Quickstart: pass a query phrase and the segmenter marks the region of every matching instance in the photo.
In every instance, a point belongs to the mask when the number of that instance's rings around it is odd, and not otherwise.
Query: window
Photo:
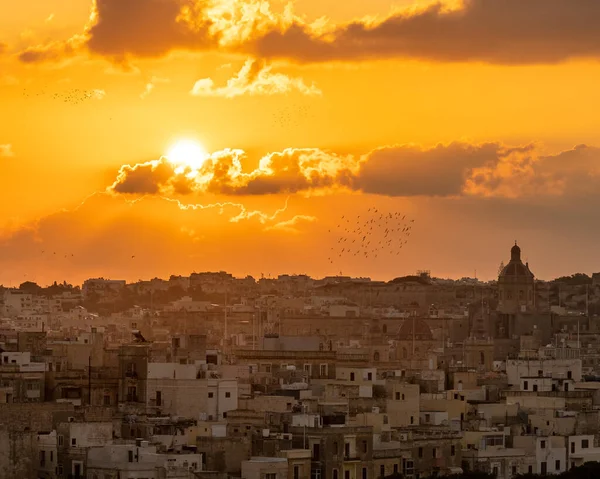
[[[396,474],[400,471],[399,470],[398,464],[394,464],[393,468],[394,474]]]
[[[568,371],[567,373],[567,377],[568,379],[572,379],[572,371]]]
[[[581,447],[582,449],[586,449],[589,448],[589,440],[587,439],[582,439],[581,443]]]
[[[352,372],[350,374],[350,381],[355,381],[355,374],[356,373]]]
[[[271,364],[266,364],[264,366],[266,374],[267,373],[271,373]]]
[[[533,386],[533,391],[536,392],[538,391],[538,386],[539,385],[535,384]]]
[[[156,391],[156,404],[157,406],[161,406],[162,404],[162,392],[160,391]]]
[[[511,472],[512,476],[518,475],[517,474],[517,466],[513,465],[511,469]]]
[[[398,392],[396,392],[395,395],[396,400],[400,400],[400,393]]]
[[[455,456],[456,451],[455,450],[455,445],[451,445],[450,450],[450,452],[451,456]]]
[[[368,474],[367,469],[368,468],[364,467],[362,469],[362,479],[368,479]]]
[[[425,422],[428,423],[432,420],[431,419],[430,414],[425,414]]]
[[[349,443],[345,443],[344,448],[344,454],[346,458],[349,458],[350,456],[350,445]]]
[[[377,350],[374,354],[374,358],[373,356],[374,362],[379,362],[380,358],[380,354]]]
[[[571,453],[575,453],[575,444],[576,443],[572,442],[571,441],[570,448]]]
[[[499,471],[497,466],[494,466],[492,470],[492,473],[493,477],[497,477]]]
[[[333,469],[333,479],[338,479],[338,471],[337,469]]]
[[[344,479],[350,479],[350,472],[349,470],[345,470],[344,475]]]
[[[314,443],[316,444],[313,444],[313,452],[312,457],[314,461],[320,461],[320,446],[318,443]],[[319,471],[319,478],[320,476],[320,469]]]
[[[543,370],[538,370],[538,377],[543,377]]]
[[[362,450],[363,454],[367,454],[368,452],[368,442],[365,440],[363,440],[362,443]]]
[[[208,392],[208,398],[212,398],[214,397],[214,393],[212,392]]]
[[[265,479],[277,479],[277,473],[265,473],[264,478]]]
[[[533,467],[534,466],[530,465],[528,467],[528,474],[532,474],[533,472]]]
[[[540,471],[542,475],[546,475],[547,473],[547,462],[541,462],[541,471]]]
[[[50,451],[50,462],[54,462],[54,456],[53,451]]]
[[[321,377],[325,377],[328,375],[327,372],[327,364],[320,364],[320,368],[319,366],[320,371],[320,375]]]
[[[412,415],[410,418],[410,424],[413,425],[414,423],[414,418]]]
[[[45,467],[46,458],[45,457],[45,451],[40,449],[39,454],[40,467]]]
[[[541,449],[545,449],[546,445],[546,441],[545,440],[541,440],[540,443],[540,447]]]
[[[77,442],[76,438],[71,438],[71,446],[76,446]]]
[[[367,380],[371,381],[372,379],[372,374],[370,371],[367,375]]]
[[[434,447],[432,449],[432,456],[433,458],[437,458],[437,449],[438,448]]]
[[[556,460],[555,463],[555,471],[560,471],[560,460]]]
[[[229,398],[231,397],[231,393],[230,392],[226,392],[225,394],[225,398]]]
[[[58,446],[63,446],[64,444],[64,437],[62,435],[58,435],[57,440]]]
[[[385,465],[380,465],[380,477],[385,477]]]
[[[133,462],[133,450],[128,450],[128,462],[131,463]]]
[[[134,386],[129,386],[127,390],[127,401],[130,402],[137,402],[137,388]]]
[[[423,457],[423,449],[424,448],[420,447],[418,449],[418,457],[421,458]]]
[[[110,395],[104,395],[103,398],[103,405],[106,406],[110,406],[111,404],[111,399]]]
[[[311,369],[312,369],[310,364],[304,364],[304,372],[309,376],[311,376]]]
[[[401,396],[401,400],[405,400],[405,396],[403,393]]]
[[[523,388],[525,391],[528,390],[528,381],[524,381],[523,384]]]
[[[63,475],[63,465],[61,464],[60,463],[57,467],[57,474],[59,477]]]
[[[412,476],[414,472],[414,463],[412,460],[408,460],[404,463],[405,471],[404,469],[404,474],[407,476]]]

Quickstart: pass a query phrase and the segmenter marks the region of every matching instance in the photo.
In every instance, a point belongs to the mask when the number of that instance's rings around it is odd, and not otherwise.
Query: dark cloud
[[[87,46],[91,52],[106,56],[120,58],[128,56],[150,57],[163,55],[174,49],[202,49],[210,44],[208,32],[211,22],[204,17],[202,8],[206,3],[190,0],[96,0],[95,14],[96,20],[89,30]]]
[[[255,43],[256,54],[266,57],[281,57],[303,62],[318,62],[334,60],[348,61],[400,57],[457,62],[482,62],[506,64],[555,63],[573,58],[600,57],[600,30],[597,25],[600,18],[600,2],[596,0],[466,0],[461,8],[450,10],[440,2],[419,11],[406,11],[393,15],[378,23],[366,23],[359,21],[335,27],[332,32],[315,33],[306,26],[297,23],[282,31],[270,31]]]
[[[465,182],[473,169],[489,164],[495,164],[500,156],[507,154],[507,149],[497,142],[478,145],[457,142],[449,145],[439,145],[431,149],[426,149],[416,146],[403,146],[382,148],[372,152],[362,164],[354,182],[355,187],[365,192],[390,196],[449,196],[461,194]]]
[[[126,165],[122,166],[115,182],[111,187],[113,192],[125,194],[158,194],[165,185],[169,183],[171,179],[176,178],[179,186],[184,176],[177,178],[172,165],[164,161],[161,160],[134,165],[135,166]],[[183,189],[183,185],[178,188]]]

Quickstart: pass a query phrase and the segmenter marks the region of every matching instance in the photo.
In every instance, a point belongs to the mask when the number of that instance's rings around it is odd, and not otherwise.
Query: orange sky
[[[99,0],[95,1],[31,0],[26,3],[0,2],[0,102],[3,122],[0,131],[0,283],[15,285],[28,278],[43,283],[57,279],[79,282],[89,276],[121,277],[129,280],[218,269],[244,274],[307,273],[316,276],[340,273],[387,279],[426,268],[437,276],[492,278],[516,238],[536,275],[545,279],[578,271],[600,271],[597,249],[600,165],[598,129],[600,58],[600,3],[583,0],[479,0],[438,4],[423,1],[355,0],[344,2],[259,0]],[[368,208],[405,214],[416,220],[410,237],[400,254],[381,252],[378,257],[343,256],[328,260],[338,238],[331,232],[341,216],[366,218]],[[166,158],[174,144],[187,140],[202,145],[201,158]]]

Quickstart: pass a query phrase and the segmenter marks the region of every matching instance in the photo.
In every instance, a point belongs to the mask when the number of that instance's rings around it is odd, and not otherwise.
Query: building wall
[[[404,427],[417,425],[419,421],[420,405],[419,385],[396,382],[394,382],[387,386],[388,393],[386,401],[386,409],[389,419],[390,427]]]

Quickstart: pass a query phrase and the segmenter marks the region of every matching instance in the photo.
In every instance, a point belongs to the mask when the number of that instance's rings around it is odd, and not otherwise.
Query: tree
[[[33,294],[39,294],[42,290],[42,289],[37,283],[29,281],[26,281],[19,286],[19,290],[20,290],[26,293]]]

